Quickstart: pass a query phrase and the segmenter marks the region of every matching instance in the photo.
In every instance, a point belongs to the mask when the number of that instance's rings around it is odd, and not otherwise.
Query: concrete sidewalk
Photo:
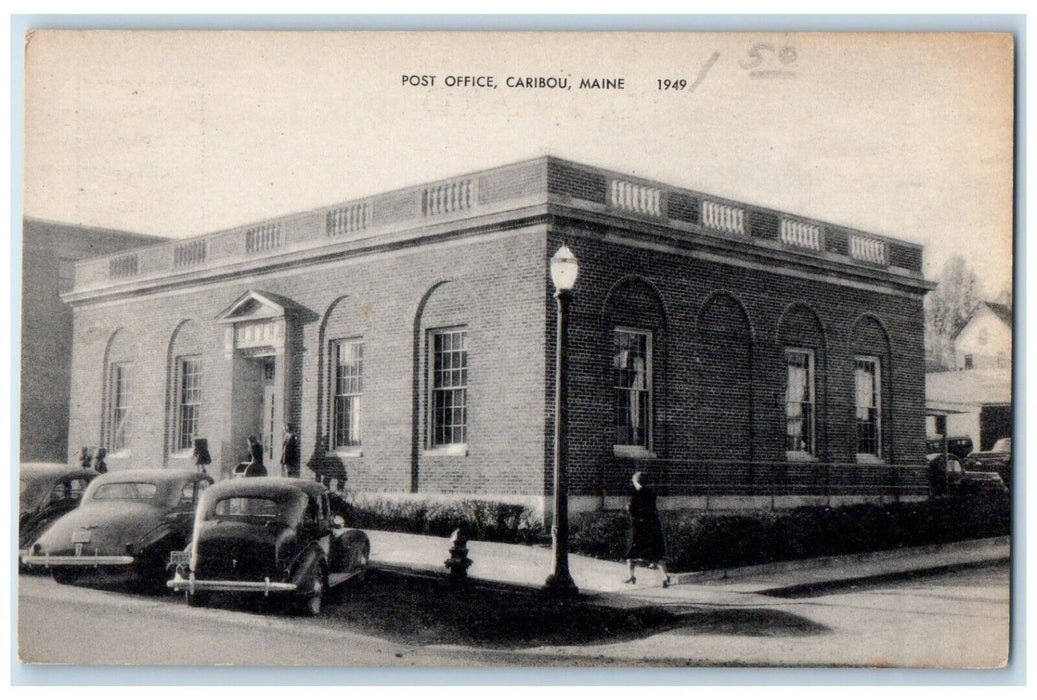
[[[704,604],[731,596],[847,584],[892,576],[916,574],[1008,561],[1010,554],[1010,539],[1005,537],[882,552],[775,563],[766,565],[713,571],[671,573],[673,585],[662,589],[660,572],[637,568],[637,584],[624,584],[628,574],[626,564],[570,554],[569,560],[571,575],[582,593],[598,595],[616,605],[640,604],[647,600]],[[473,541],[468,544],[472,564],[467,574],[475,580],[527,587],[541,587],[554,566],[551,548]],[[429,573],[446,573],[444,562],[449,556],[450,540],[446,538],[367,530],[372,545],[372,565]]]

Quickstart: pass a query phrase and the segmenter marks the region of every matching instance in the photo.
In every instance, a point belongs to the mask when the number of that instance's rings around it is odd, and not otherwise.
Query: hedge
[[[429,501],[397,501],[389,499],[365,497],[344,499],[336,494],[332,494],[334,510],[343,516],[352,527],[446,537],[461,528],[469,539],[509,543],[526,544],[550,541],[549,529],[544,528],[538,515],[524,506],[473,499],[449,503]]]
[[[674,571],[693,571],[768,563],[777,561],[884,550],[1006,535],[1010,532],[1009,505],[1007,499],[990,502],[939,499],[910,503],[862,504],[833,507],[804,507],[780,511],[722,512],[685,510],[665,511],[661,514],[670,567]],[[474,499],[451,503],[424,501],[396,501],[376,498],[338,499],[335,508],[354,527],[447,537],[460,527],[470,539],[519,544],[550,545],[550,528],[544,526],[538,514],[524,507]],[[573,514],[570,518],[570,552],[609,560],[624,559],[630,523],[625,511],[593,511]]]
[[[757,511],[742,513],[721,513],[684,510],[662,512],[661,517],[670,568],[675,571],[694,571],[761,564],[772,562],[936,544],[1010,534],[1008,501],[984,504],[947,499],[912,503],[864,504],[835,507],[805,507],[784,511]],[[570,529],[570,551],[611,560],[622,560],[627,546],[628,520],[625,513],[617,511],[574,514]]]

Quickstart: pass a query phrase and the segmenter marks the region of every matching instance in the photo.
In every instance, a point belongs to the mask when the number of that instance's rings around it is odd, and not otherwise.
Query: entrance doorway
[[[290,335],[291,322],[284,300],[251,289],[240,297],[216,318],[224,327],[224,349],[231,366],[231,387],[228,398],[227,413],[230,425],[229,434],[230,443],[224,450],[223,467],[231,469],[236,466],[241,456],[248,460],[247,438],[252,435],[259,443],[268,473],[277,474],[273,466],[278,462],[281,428],[287,419],[292,389],[288,382],[290,359],[286,340]]]
[[[239,460],[248,460],[246,437],[255,436],[262,449],[264,464],[269,474],[276,473],[272,466],[275,461],[283,408],[280,404],[284,396],[278,382],[279,376],[279,358],[274,355],[248,356],[241,352],[234,360],[233,412],[234,420],[233,432],[236,451]]]

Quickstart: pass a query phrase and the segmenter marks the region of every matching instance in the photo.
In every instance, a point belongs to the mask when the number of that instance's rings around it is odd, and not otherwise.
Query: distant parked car
[[[997,472],[983,472],[966,470],[959,459],[953,455],[946,456],[942,453],[928,454],[927,459],[930,477],[930,489],[933,496],[951,496],[963,498],[972,498],[993,496],[998,497],[1006,495],[1009,491]]]
[[[971,438],[967,436],[960,436],[947,438],[947,452],[963,460],[973,451],[973,442]],[[944,453],[943,438],[934,438],[926,440],[926,449],[927,453]]]
[[[201,605],[211,591],[232,591],[283,597],[299,612],[313,616],[321,612],[326,591],[349,580],[363,579],[369,566],[370,542],[362,530],[347,528],[341,516],[333,516],[327,488],[314,481],[276,477],[226,480],[207,490],[198,506],[197,523],[191,544],[185,552],[171,552],[171,561],[177,565],[175,576],[167,585],[175,591],[185,591],[188,605]]]
[[[146,585],[163,588],[167,577],[168,551],[185,547],[191,535],[198,496],[213,482],[211,477],[192,470],[151,469],[110,472],[94,479],[84,493],[80,506],[58,519],[29,548],[22,560],[25,564],[43,566],[50,569],[56,582],[67,584],[74,583],[85,569],[103,569],[107,571],[135,571]]]
[[[1011,472],[1012,438],[1006,437],[996,441],[990,450],[970,453],[964,462],[964,467],[971,471],[985,471],[998,473],[1007,487],[1011,488]]]
[[[92,470],[87,470],[58,463],[22,463],[19,468],[19,552],[24,553],[25,548],[38,538],[55,520],[77,507],[87,486],[98,474]]]

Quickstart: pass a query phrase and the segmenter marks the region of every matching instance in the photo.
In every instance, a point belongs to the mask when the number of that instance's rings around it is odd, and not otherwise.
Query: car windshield
[[[206,514],[206,520],[268,521],[273,520],[290,524],[297,518],[301,507],[297,498],[258,496],[230,496],[219,499]]]
[[[997,440],[993,446],[992,451],[997,452],[1011,452],[1012,446],[1011,447],[1012,438],[1003,438],[998,440]]]
[[[92,500],[97,501],[119,500],[149,502],[155,495],[157,490],[156,484],[145,482],[116,482],[101,485],[97,487],[92,496]]]

